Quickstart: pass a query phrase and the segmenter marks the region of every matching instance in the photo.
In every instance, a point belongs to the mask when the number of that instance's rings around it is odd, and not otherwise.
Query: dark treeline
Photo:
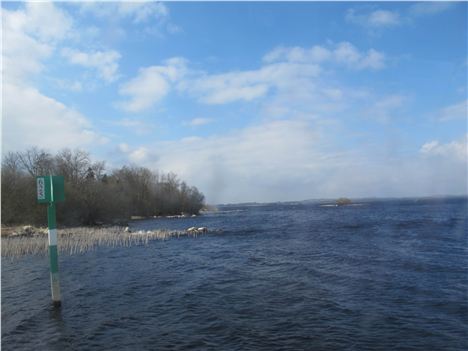
[[[64,176],[66,202],[57,204],[57,219],[59,223],[67,225],[81,224],[90,225],[102,222],[107,223],[126,220],[133,216],[175,215],[184,213],[197,214],[204,205],[204,196],[194,187],[190,187],[173,173],[165,174],[153,172],[146,168],[125,166],[106,174],[105,162],[92,162],[88,153],[80,150],[65,149],[54,155],[36,148],[32,148],[24,152],[11,152],[3,157],[1,173],[1,219],[3,224],[46,224],[46,206],[38,204],[36,200],[36,176],[53,174]]]

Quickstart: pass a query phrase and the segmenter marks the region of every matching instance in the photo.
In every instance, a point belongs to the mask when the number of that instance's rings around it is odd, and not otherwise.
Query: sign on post
[[[57,307],[61,305],[60,288],[59,280],[58,263],[57,235],[56,224],[56,210],[55,203],[65,201],[64,190],[64,176],[40,176],[36,178],[37,188],[37,201],[40,203],[48,203],[47,213],[48,217],[48,231],[49,253],[50,269],[51,289],[53,304]]]
[[[36,177],[37,189],[37,199],[38,203],[62,202],[65,200],[64,191],[64,176],[40,176]]]

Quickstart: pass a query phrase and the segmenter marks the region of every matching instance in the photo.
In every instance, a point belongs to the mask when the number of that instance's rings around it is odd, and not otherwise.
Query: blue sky
[[[148,2],[2,3],[3,41],[3,67],[2,152],[17,151],[35,145],[53,152],[66,147],[88,150],[96,160],[106,160],[108,170],[123,164],[139,165],[166,172],[173,171],[206,194],[208,202],[272,201],[344,196],[357,197],[414,196],[467,193],[467,3],[299,2],[159,3]]]

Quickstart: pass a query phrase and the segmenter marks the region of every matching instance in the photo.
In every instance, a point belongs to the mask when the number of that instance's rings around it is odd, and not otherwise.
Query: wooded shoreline
[[[205,206],[205,196],[194,186],[190,186],[174,174],[132,165],[113,169],[106,168],[104,160],[93,162],[89,153],[79,150],[64,149],[54,155],[38,148],[32,148],[22,152],[9,152],[2,158],[1,181],[2,190],[1,205],[2,214],[1,219],[3,225],[17,225],[23,223],[45,226],[47,217],[47,206],[37,203],[37,184],[36,177],[48,175],[63,175],[65,200],[57,203],[57,222],[63,225],[76,226],[109,223],[119,225],[135,216],[141,217],[189,215],[197,215]]]

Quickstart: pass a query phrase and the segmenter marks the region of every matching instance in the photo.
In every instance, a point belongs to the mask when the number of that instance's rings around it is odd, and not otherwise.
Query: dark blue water
[[[256,206],[225,206],[220,212],[195,218],[150,220],[133,223],[137,229],[163,228],[182,229],[192,226],[204,226],[225,231],[193,238],[184,237],[152,242],[147,246],[127,248],[104,248],[81,255],[60,257],[63,303],[61,313],[50,308],[49,278],[47,257],[31,256],[13,260],[2,260],[2,350],[340,350],[468,350],[468,228],[466,199],[367,201],[362,206],[322,207],[316,203],[279,204]]]

